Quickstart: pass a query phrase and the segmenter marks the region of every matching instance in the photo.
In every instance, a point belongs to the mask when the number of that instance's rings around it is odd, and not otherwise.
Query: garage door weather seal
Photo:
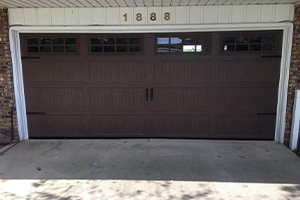
[[[9,33],[10,41],[10,45],[12,61],[13,73],[13,77],[15,96],[16,105],[17,117],[18,127],[19,137],[20,141],[27,140],[28,138],[28,132],[27,121],[26,112],[25,99],[23,81],[22,64],[21,59],[20,46],[20,42],[19,33],[10,29]]]

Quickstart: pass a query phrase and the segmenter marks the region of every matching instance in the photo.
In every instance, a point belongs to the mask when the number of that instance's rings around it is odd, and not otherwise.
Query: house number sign
[[[135,17],[136,21],[142,21],[143,19],[143,15],[141,13],[137,13]],[[157,20],[156,13],[152,12],[149,17],[149,18],[151,21],[155,21]],[[169,21],[170,19],[170,14],[171,13],[168,12],[164,13],[164,19],[165,21]],[[127,22],[127,14],[126,12],[123,16],[125,22]]]

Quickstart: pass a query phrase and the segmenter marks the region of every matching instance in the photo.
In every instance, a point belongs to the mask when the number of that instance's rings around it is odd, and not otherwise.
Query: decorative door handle
[[[261,58],[280,58],[283,56],[279,55],[262,55]]]
[[[274,112],[261,112],[257,113],[257,115],[276,115],[278,113]]]
[[[151,88],[151,94],[150,92],[151,100],[152,102],[153,100],[153,88]]]
[[[148,101],[148,88],[146,88],[146,101]]]

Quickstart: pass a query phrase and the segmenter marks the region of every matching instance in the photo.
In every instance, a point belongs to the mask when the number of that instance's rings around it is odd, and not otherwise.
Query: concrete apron
[[[158,140],[148,140],[37,140],[31,140],[20,143],[0,157],[0,199],[133,199],[300,199],[300,159],[284,146],[275,142],[253,141],[222,141],[200,140]]]

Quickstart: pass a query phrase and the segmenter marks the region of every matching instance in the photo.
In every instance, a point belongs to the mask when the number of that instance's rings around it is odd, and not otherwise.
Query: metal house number
[[[150,15],[150,20],[152,21],[156,21],[157,18],[156,13],[152,12]],[[168,12],[164,13],[164,19],[165,21],[169,21],[170,19],[170,14],[171,13]],[[142,21],[143,17],[141,13],[137,13],[136,16],[136,21]],[[127,22],[127,14],[126,12],[123,16],[125,22]]]

